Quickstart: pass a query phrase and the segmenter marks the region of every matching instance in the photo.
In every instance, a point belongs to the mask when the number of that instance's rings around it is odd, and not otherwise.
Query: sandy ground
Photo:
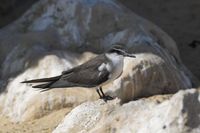
[[[64,117],[67,113],[71,111],[71,109],[67,108],[68,109],[64,109],[57,111],[53,112],[50,114],[39,119],[34,120],[21,123],[14,123],[12,122],[7,118],[3,116],[0,116],[0,133],[51,133],[64,118]]]

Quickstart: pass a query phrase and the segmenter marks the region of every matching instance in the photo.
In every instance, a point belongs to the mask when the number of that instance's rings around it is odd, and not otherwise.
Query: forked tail
[[[41,91],[45,91],[48,90],[52,88],[51,85],[60,79],[61,76],[56,76],[54,77],[47,78],[37,79],[29,80],[21,82],[22,83],[44,83],[42,84],[37,85],[31,87],[35,88],[42,88],[43,90]]]

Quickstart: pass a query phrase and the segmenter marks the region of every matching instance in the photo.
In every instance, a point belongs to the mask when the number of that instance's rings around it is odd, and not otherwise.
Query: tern
[[[113,45],[113,47],[106,52],[97,56],[94,58],[80,65],[66,71],[63,71],[61,75],[49,78],[35,79],[21,82],[24,83],[41,83],[38,85],[31,86],[34,88],[38,88],[42,91],[47,91],[56,88],[81,87],[92,88],[96,88],[96,92],[98,93],[99,97],[105,101],[113,99],[110,95],[105,95],[102,89],[102,86],[114,81],[116,79],[122,74],[123,70],[124,61],[124,57],[130,57],[135,58],[136,56],[132,54],[127,53],[123,48],[122,45],[116,44],[118,45]]]

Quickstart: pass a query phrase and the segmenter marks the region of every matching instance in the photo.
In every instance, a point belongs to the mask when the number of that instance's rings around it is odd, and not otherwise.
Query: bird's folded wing
[[[84,87],[94,87],[101,84],[106,81],[108,80],[109,76],[110,73],[105,69],[101,71],[97,70],[99,69],[97,68],[92,67],[92,68],[85,69],[81,71],[74,72],[66,75],[62,75],[61,79],[59,80],[62,80],[70,82],[78,85]]]

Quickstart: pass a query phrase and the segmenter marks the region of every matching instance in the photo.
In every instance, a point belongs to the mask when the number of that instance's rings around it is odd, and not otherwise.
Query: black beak
[[[132,54],[126,53],[128,52],[123,52],[123,55],[129,57],[136,58],[136,56]]]

